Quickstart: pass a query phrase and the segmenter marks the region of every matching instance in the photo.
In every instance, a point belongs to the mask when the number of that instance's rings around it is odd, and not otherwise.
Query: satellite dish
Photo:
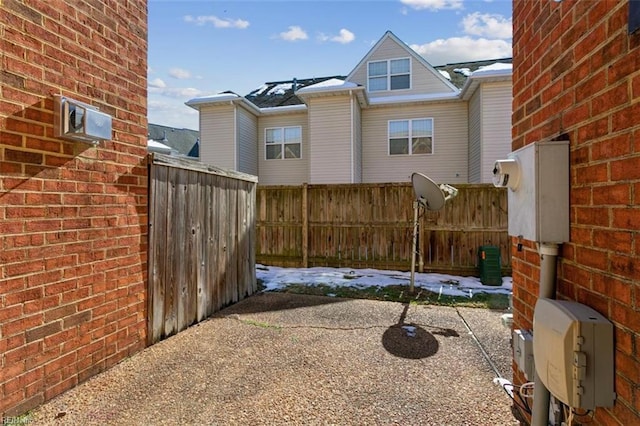
[[[427,176],[418,172],[414,172],[411,177],[414,192],[416,199],[414,203],[414,214],[413,235],[411,264],[410,293],[414,293],[415,258],[418,253],[417,248],[418,231],[419,223],[419,206],[422,206],[431,211],[436,211],[441,210],[444,206],[446,201],[456,196],[459,190],[447,184],[437,184]]]
[[[423,174],[416,172],[414,172],[411,177],[416,200],[425,206],[427,210],[436,211],[440,210],[444,207],[445,201],[445,195],[439,186],[432,180]]]

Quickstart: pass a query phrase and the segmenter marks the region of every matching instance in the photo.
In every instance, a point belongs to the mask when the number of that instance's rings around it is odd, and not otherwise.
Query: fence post
[[[302,207],[301,205],[302,213],[302,254],[303,256],[302,265],[303,269],[308,267],[308,184],[304,183],[302,186]]]

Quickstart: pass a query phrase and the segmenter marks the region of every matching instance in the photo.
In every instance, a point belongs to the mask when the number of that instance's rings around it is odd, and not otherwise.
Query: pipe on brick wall
[[[539,298],[544,298],[555,299],[556,289],[557,267],[557,259],[559,251],[559,244],[540,243],[539,248],[539,252],[541,261],[540,272]],[[549,415],[550,393],[539,378],[536,370],[535,374],[534,387],[532,417],[531,426],[549,426]],[[533,337],[535,340],[535,326],[533,332]]]

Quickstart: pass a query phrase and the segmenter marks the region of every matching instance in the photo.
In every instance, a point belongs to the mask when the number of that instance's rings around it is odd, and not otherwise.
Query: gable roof
[[[386,31],[379,41],[376,43],[347,76],[347,80],[352,79],[357,70],[369,61],[370,58],[376,51],[387,39],[391,39],[406,51],[411,56],[420,63],[437,78],[440,80],[454,92],[459,91],[459,88],[454,85],[439,72],[420,55],[411,48],[394,34],[390,31]]]
[[[203,106],[229,103],[241,106],[257,115],[287,113],[306,110],[306,104],[304,100],[310,97],[343,93],[347,91],[354,92],[361,105],[378,106],[393,104],[440,101],[452,101],[458,99],[468,100],[480,81],[495,80],[511,78],[512,70],[502,69],[485,72],[480,69],[499,63],[511,64],[512,58],[446,64],[435,67],[431,65],[421,56],[391,32],[387,31],[347,76],[330,76],[267,82],[244,97],[232,91],[226,91],[214,95],[190,99],[185,104],[197,110]],[[369,99],[364,86],[349,81],[387,39],[393,41],[423,66],[450,90],[439,93],[387,96],[373,99]]]
[[[302,79],[295,78],[291,80],[278,81],[265,83],[244,97],[259,108],[264,108],[277,107],[291,105],[298,105],[303,104],[302,100],[296,96],[295,91],[334,79],[344,80],[345,76],[331,76],[329,77],[318,77]]]
[[[460,89],[462,89],[472,73],[486,67],[491,66],[497,63],[512,64],[512,58],[500,58],[502,59],[483,60],[479,61],[452,63],[433,67],[446,78],[448,77],[450,82]],[[477,74],[473,76],[479,76]]]
[[[148,126],[148,139],[165,145],[173,149],[182,155],[189,156],[194,153],[194,148],[199,142],[199,132],[194,130],[186,129],[181,129],[149,123]]]

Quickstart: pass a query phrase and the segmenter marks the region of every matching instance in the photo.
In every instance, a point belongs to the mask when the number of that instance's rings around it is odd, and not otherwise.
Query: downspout
[[[238,167],[239,163],[239,150],[237,145],[238,143],[238,130],[237,113],[238,105],[231,101],[231,103],[234,107],[233,111],[234,113],[233,121],[234,131],[234,165],[233,169],[239,171],[240,171]]]
[[[539,243],[539,252],[541,261],[540,270],[540,277],[539,298],[555,299],[556,289],[557,267],[557,259],[559,251],[559,244],[547,243]],[[549,420],[550,393],[538,376],[536,370],[534,382],[534,393],[531,426],[548,426]],[[535,341],[535,327],[533,333]]]
[[[350,160],[351,183],[355,183],[354,168],[355,155],[354,148],[354,111],[353,96],[353,92],[349,90],[350,104],[350,136],[351,162]]]

